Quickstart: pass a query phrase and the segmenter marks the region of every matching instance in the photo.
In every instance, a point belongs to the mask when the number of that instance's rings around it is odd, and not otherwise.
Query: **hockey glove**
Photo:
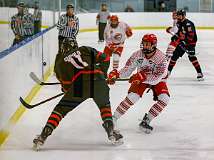
[[[146,79],[146,75],[141,71],[142,72],[137,72],[137,73],[132,75],[129,80],[129,83],[132,83],[139,84],[145,81]]]
[[[119,78],[119,74],[117,70],[115,69],[113,70],[108,74],[107,83],[111,85],[115,84],[116,79]]]
[[[131,37],[133,34],[131,28],[128,28],[126,31],[126,35],[127,37]]]
[[[173,42],[179,40],[179,38],[177,34],[175,34],[175,35],[171,37],[171,41]]]

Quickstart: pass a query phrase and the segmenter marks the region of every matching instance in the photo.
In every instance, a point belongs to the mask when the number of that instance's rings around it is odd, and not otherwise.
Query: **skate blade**
[[[120,146],[120,145],[124,144],[124,141],[121,139],[118,140],[113,142],[112,145],[116,146]]]
[[[32,148],[33,150],[38,152],[39,150],[40,152],[41,148],[42,144],[37,143],[37,144],[34,143]]]
[[[204,78],[197,78],[198,81],[204,81]]]
[[[39,146],[36,144],[34,144],[32,148],[34,151],[38,152],[40,150],[40,146]]]
[[[114,129],[114,131],[113,132],[117,134],[120,134],[120,130],[118,129]]]
[[[140,127],[139,126],[140,131],[145,132],[143,133],[149,134],[153,131],[151,130],[146,128]]]
[[[110,144],[115,145],[115,146],[122,145],[124,143],[122,138],[121,138],[117,140],[116,139],[114,136],[110,136],[112,137],[109,137]]]

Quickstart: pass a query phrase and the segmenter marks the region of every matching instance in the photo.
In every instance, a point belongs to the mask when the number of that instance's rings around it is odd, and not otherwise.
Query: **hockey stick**
[[[179,37],[175,34],[176,33],[169,31],[171,32],[166,32],[173,36]]]
[[[41,81],[34,72],[32,72],[29,74],[30,76],[37,84],[42,85],[55,85],[60,84],[60,82],[48,83]]]
[[[130,79],[128,78],[124,78],[120,79],[121,78],[115,80],[118,81],[128,81]]]
[[[42,104],[52,100],[65,94],[63,93],[59,93],[61,94],[58,94],[54,96],[44,100],[38,103],[34,104],[30,104],[25,101],[21,96],[19,99],[20,101],[26,108],[31,109]]]
[[[32,79],[33,80],[38,84],[41,85],[57,85],[62,83],[59,82],[51,82],[47,83],[40,80],[34,72],[32,72],[31,71],[30,76]],[[128,81],[129,79],[130,78],[126,78],[122,79],[116,79],[116,81]]]

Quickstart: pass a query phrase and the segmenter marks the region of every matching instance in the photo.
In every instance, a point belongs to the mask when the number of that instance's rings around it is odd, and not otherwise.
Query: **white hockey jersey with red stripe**
[[[119,72],[119,76],[120,78],[124,78],[129,77],[136,68],[137,68],[137,72],[141,72],[140,71],[144,72],[147,78],[146,79],[143,83],[154,85],[158,84],[164,78],[167,76],[167,71],[168,63],[165,54],[158,49],[156,51],[154,55],[148,59],[145,56],[141,49],[132,54],[132,55],[128,60],[126,63],[126,64]]]
[[[109,25],[111,24],[107,24],[105,28],[104,34],[104,38],[106,42],[106,46],[114,44],[119,45],[123,45],[124,42],[127,37],[126,35],[126,31],[130,28],[127,24],[123,22],[119,22],[118,26],[115,28],[113,28]]]

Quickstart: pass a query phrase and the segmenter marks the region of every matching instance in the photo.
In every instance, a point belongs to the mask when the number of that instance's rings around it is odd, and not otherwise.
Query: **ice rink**
[[[113,146],[108,143],[106,134],[103,129],[98,109],[92,100],[90,99],[83,103],[75,110],[67,115],[61,122],[59,126],[47,140],[41,151],[37,152],[32,150],[32,141],[36,135],[40,133],[48,118],[52,110],[59,100],[57,99],[33,109],[26,111],[22,118],[17,124],[6,143],[0,151],[0,160],[60,160],[142,160],[214,160],[214,100],[213,96],[214,84],[214,34],[213,30],[198,30],[198,41],[196,50],[198,59],[204,73],[205,81],[196,81],[196,72],[188,59],[186,54],[179,60],[172,73],[168,81],[171,97],[169,104],[158,118],[154,119],[151,124],[155,128],[150,135],[140,132],[138,128],[139,120],[143,118],[145,112],[147,112],[154,102],[152,100],[152,92],[145,93],[141,100],[134,106],[118,121],[118,125],[124,137],[124,144],[119,146]],[[134,30],[134,35],[126,41],[124,52],[121,59],[120,68],[125,62],[132,52],[139,49],[139,46],[142,35],[146,33],[155,33],[158,38],[158,48],[165,52],[167,46],[171,36],[163,30]],[[110,94],[113,113],[119,103],[125,98],[129,84],[128,82],[117,82],[114,86],[110,86]],[[102,51],[105,44],[97,44],[97,32],[91,32],[87,33],[80,33],[78,39],[80,45],[86,45],[94,47]],[[38,96],[34,98],[34,103],[57,94],[60,92],[60,86],[47,86],[43,87]],[[54,76],[50,76],[49,82],[56,82]]]

